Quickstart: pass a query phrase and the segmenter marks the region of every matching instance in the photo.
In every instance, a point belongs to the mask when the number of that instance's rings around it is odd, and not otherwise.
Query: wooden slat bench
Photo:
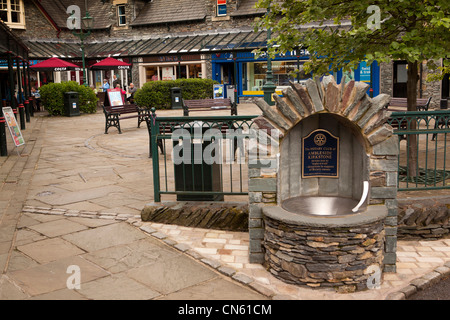
[[[120,120],[138,118],[138,129],[141,123],[145,121],[146,118],[149,114],[149,110],[140,107],[134,104],[129,105],[111,106],[106,106],[102,105],[103,110],[105,115],[105,134],[108,134],[109,127],[116,127],[121,135],[122,132],[120,125]]]
[[[400,112],[407,111],[407,99],[405,98],[392,98],[391,101],[387,107],[388,110],[391,111],[396,112]],[[417,101],[417,111],[428,111],[430,102],[431,102],[431,97],[427,99],[418,98]]]
[[[225,99],[212,99],[190,100],[183,100],[183,104],[184,116],[189,116],[190,112],[199,111],[209,111],[209,112],[217,110],[230,110],[231,115],[237,115],[237,107],[236,103],[232,103],[230,98]]]

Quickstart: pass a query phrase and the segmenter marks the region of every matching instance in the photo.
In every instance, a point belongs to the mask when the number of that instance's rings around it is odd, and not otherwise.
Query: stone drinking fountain
[[[274,276],[288,283],[313,287],[333,287],[341,291],[352,291],[370,288],[375,271],[384,272],[395,272],[396,254],[398,140],[386,121],[390,114],[384,107],[389,103],[390,97],[384,94],[371,99],[366,93],[369,87],[366,83],[353,81],[337,85],[332,75],[322,79],[308,80],[305,86],[293,84],[283,91],[283,97],[274,95],[276,106],[269,106],[262,98],[255,101],[264,114],[254,121],[260,129],[272,130],[272,137],[279,136],[278,154],[268,154],[267,159],[276,160],[276,168],[266,166],[263,162],[249,163],[249,198],[250,258],[251,262],[264,264]]]

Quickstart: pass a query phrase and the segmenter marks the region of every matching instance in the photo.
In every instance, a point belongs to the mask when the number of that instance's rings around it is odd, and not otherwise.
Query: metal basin
[[[282,208],[290,212],[295,213],[318,216],[342,216],[355,214],[352,210],[358,203],[358,201],[352,199],[339,197],[296,197],[284,201],[282,204]]]

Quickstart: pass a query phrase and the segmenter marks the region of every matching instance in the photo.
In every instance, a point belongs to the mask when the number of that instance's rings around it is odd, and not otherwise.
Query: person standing
[[[39,90],[38,90],[34,87],[32,87],[31,90],[31,94],[34,99],[35,99],[36,105],[36,111],[40,111],[41,98]]]
[[[113,75],[113,88],[117,88],[117,84],[118,86],[119,84],[122,89],[122,85],[121,82],[117,77],[116,75]]]
[[[103,92],[107,92],[108,89],[110,89],[110,86],[107,79],[104,79],[103,82],[103,84],[101,88],[102,88]]]

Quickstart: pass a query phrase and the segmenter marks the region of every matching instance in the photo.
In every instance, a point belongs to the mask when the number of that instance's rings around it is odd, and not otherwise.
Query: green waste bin
[[[191,148],[190,163],[186,163],[174,164],[175,191],[180,192],[202,192],[202,194],[177,194],[177,201],[224,201],[224,195],[220,194],[208,194],[208,191],[213,192],[222,192],[223,190],[221,174],[222,172],[222,164],[206,164],[202,156],[206,147],[207,147],[213,142],[200,139],[192,139],[191,144]],[[195,125],[191,125],[190,130],[192,135],[194,130]],[[203,133],[210,127],[206,126],[201,129]],[[173,146],[176,147],[179,143],[179,141],[173,141]],[[196,163],[195,158],[202,159],[201,163]],[[184,158],[183,152],[180,152],[180,157]],[[201,154],[196,153],[201,152]]]
[[[65,114],[67,117],[80,116],[79,103],[79,93],[77,92],[67,92],[65,93],[64,94],[64,104]]]
[[[182,109],[183,107],[182,96],[182,92],[181,88],[175,87],[173,88],[171,88],[171,93],[172,109]]]

